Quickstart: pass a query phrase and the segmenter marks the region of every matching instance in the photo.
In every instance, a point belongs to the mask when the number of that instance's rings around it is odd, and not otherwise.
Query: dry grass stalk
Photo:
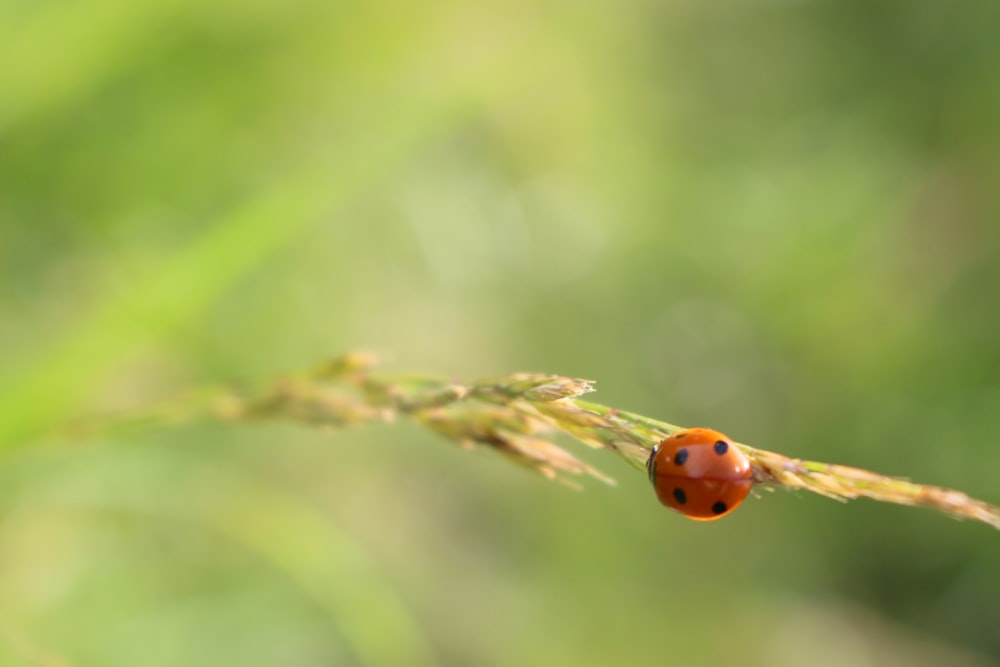
[[[204,417],[239,421],[280,418],[317,425],[336,427],[408,417],[464,447],[488,446],[518,464],[551,478],[572,484],[570,476],[587,475],[613,485],[614,481],[552,441],[554,434],[562,432],[588,446],[615,452],[643,472],[652,447],[682,427],[578,398],[594,390],[592,381],[553,375],[521,373],[467,383],[422,376],[375,374],[376,359],[368,353],[351,353],[338,358],[310,372],[281,380],[260,392],[219,391],[213,394],[202,393],[136,417],[138,423],[173,421]],[[1000,530],[1000,508],[955,490],[919,484],[853,467],[785,457],[778,453],[737,443],[751,460],[754,484],[800,489],[843,501],[862,497],[882,502],[931,508],[953,517],[978,521]]]

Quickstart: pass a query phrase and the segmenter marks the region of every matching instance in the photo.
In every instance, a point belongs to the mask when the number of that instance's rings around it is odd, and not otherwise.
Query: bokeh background
[[[359,346],[380,352],[389,368],[465,377],[535,370],[597,379],[597,401],[686,425],[711,425],[742,441],[790,455],[857,465],[1000,500],[1000,5],[993,1],[755,0],[425,2],[9,0],[0,4],[0,528],[0,664],[40,666],[599,665],[1000,665],[1000,536],[984,526],[862,501],[845,505],[804,494],[764,493],[721,522],[693,523],[659,506],[643,476],[612,455],[579,452],[620,482],[616,489],[590,483],[579,494],[515,468],[488,451],[465,453],[405,422],[323,433],[295,424],[193,425],[56,444],[39,436],[78,416],[131,407],[206,383],[262,381]]]

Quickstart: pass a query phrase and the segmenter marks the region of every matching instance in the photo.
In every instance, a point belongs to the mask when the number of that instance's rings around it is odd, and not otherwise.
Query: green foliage
[[[595,451],[578,457],[621,482],[576,494],[432,444],[434,437],[406,424],[327,433],[278,423],[114,432],[82,446],[43,446],[36,438],[74,417],[132,409],[193,386],[268,377],[361,344],[386,352],[391,364],[468,378],[526,368],[601,379],[602,402],[715,428],[794,457],[847,462],[996,498],[1000,265],[998,3],[870,2],[798,3],[320,2],[16,1],[0,3],[0,634],[0,664],[202,665],[421,664],[728,664],[801,664],[803,654],[834,663],[990,665],[1000,661],[999,546],[993,532],[869,502],[838,506],[807,494],[775,494],[707,527],[659,508],[641,475],[621,474]],[[345,604],[364,611],[345,621]]]

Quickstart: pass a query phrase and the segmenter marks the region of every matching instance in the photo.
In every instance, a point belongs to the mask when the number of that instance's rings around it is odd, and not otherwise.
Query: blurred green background
[[[390,368],[468,377],[534,370],[597,379],[601,402],[685,425],[711,425],[740,440],[791,455],[856,465],[953,487],[998,503],[1000,404],[1000,5],[991,1],[898,1],[432,2],[5,0],[0,9],[0,444],[0,665],[202,666],[343,665],[1000,665],[1000,536],[984,526],[862,501],[845,505],[805,494],[764,493],[721,522],[697,524],[659,507],[644,477],[610,454],[582,453],[620,484],[576,493],[516,469],[489,452],[463,453],[407,423],[322,433],[298,425],[195,425],[81,443],[42,446],[35,437],[78,415],[134,406],[204,383],[263,380],[359,346],[381,352]]]

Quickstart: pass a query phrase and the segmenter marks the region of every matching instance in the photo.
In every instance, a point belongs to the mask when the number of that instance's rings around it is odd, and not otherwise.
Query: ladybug
[[[706,428],[692,428],[679,431],[666,438],[654,447],[647,462],[649,478],[661,503],[692,519],[704,521],[717,519],[731,512],[747,497],[752,483],[752,473],[749,459],[728,437],[717,431]]]

